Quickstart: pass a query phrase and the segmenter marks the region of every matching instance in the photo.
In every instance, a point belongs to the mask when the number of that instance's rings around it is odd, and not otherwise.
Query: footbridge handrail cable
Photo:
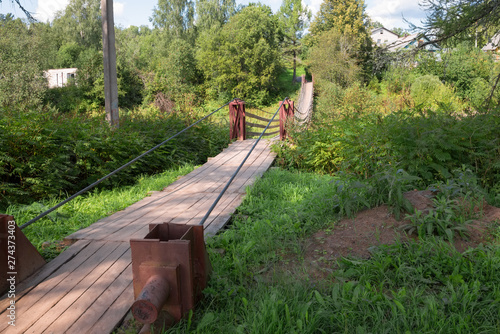
[[[90,185],[79,191],[65,200],[61,202],[49,209],[19,227],[21,230],[29,226],[70,201],[91,189],[110,177],[116,174],[122,170],[129,166],[143,157],[154,151],[168,142],[186,131],[201,122],[214,114],[218,111],[230,104],[234,99],[233,99],[209,114],[200,119],[159,144],[126,163],[112,172],[103,177]]]

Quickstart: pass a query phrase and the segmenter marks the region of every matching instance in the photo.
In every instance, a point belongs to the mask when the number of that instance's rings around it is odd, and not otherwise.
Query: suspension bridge
[[[67,237],[71,245],[57,257],[20,282],[15,287],[15,304],[7,293],[0,301],[1,318],[0,333],[110,333],[122,322],[134,302],[134,291],[130,240],[144,238],[150,231],[150,224],[160,224],[166,222],[203,227],[205,237],[214,235],[227,224],[232,215],[243,199],[246,187],[250,185],[270,167],[275,157],[269,148],[273,141],[286,136],[286,123],[295,118],[295,123],[302,124],[308,121],[312,112],[313,90],[312,83],[306,83],[304,77],[300,95],[296,104],[288,100],[284,100],[272,118],[256,115],[245,111],[245,102],[235,99],[229,105],[231,138],[238,139],[202,166],[158,192]],[[8,322],[14,304],[15,326]],[[249,131],[259,128],[262,132]],[[24,225],[35,223],[35,219]],[[275,119],[279,112],[279,119]]]

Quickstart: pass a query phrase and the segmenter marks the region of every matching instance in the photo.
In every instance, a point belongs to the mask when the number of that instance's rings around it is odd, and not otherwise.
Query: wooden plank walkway
[[[198,225],[220,192],[254,144],[256,140],[246,140],[233,143],[219,155],[210,159],[207,163],[170,185],[162,191],[154,193],[148,197],[67,237],[74,242],[68,249],[32,276],[17,286],[16,297],[16,327],[8,326],[6,309],[11,301],[4,296],[0,302],[0,319],[0,333],[79,333],[111,333],[125,316],[133,303],[131,260],[129,240],[133,238],[142,238],[148,231],[148,224],[168,222]],[[261,140],[209,218],[204,225],[205,235],[214,235],[227,223],[231,215],[242,201],[246,186],[250,185],[268,169],[275,158],[269,147],[270,140]]]

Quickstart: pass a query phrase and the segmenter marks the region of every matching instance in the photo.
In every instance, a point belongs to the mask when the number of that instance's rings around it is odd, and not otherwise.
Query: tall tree
[[[207,34],[208,38],[199,38],[197,58],[199,67],[203,72],[205,76],[212,84],[210,89],[214,93],[225,94],[227,98],[232,97],[248,98],[261,103],[269,97],[270,92],[275,86],[281,66],[281,54],[278,42],[278,23],[270,8],[259,4],[246,7],[230,18],[229,22],[216,34]]]
[[[318,35],[322,32],[331,30],[333,28],[337,29],[340,32],[355,36],[367,35],[366,28],[365,28],[368,21],[368,18],[365,12],[365,7],[364,0],[324,0],[320,7],[320,9],[311,25],[310,31],[312,35]]]
[[[46,88],[46,81],[39,61],[41,40],[38,35],[32,30],[20,19],[13,20],[12,16],[8,14],[0,17],[0,106],[12,108],[36,106],[40,101]]]
[[[190,38],[192,34],[194,25],[194,3],[190,0],[159,0],[158,5],[154,8],[152,17],[150,19],[154,26],[154,27],[162,30],[165,36],[169,36],[173,38],[180,38],[185,40]]]
[[[196,25],[199,31],[203,31],[209,29],[214,26],[222,27],[236,11],[236,6],[234,0],[196,0]]]
[[[357,52],[351,53],[358,63],[362,65],[364,79],[368,80],[372,73],[372,63],[371,58],[372,42],[367,30],[370,24],[369,19],[365,12],[364,0],[324,0],[320,7],[320,9],[311,25],[310,32],[311,36],[308,41],[309,46],[313,46],[317,44],[321,34],[334,30],[354,41],[354,46]]]
[[[308,27],[312,14],[308,8],[303,6],[301,0],[283,0],[283,2],[278,13],[278,17],[282,27],[285,39],[285,54],[291,54],[293,59],[293,81],[295,81],[296,75],[296,71],[297,55],[300,54],[302,47],[301,41],[304,31]]]
[[[64,10],[57,13],[53,22],[53,26],[58,33],[61,44],[73,42],[85,48],[94,48],[98,50],[102,48],[102,30],[101,19],[100,0],[70,0],[69,4]]]

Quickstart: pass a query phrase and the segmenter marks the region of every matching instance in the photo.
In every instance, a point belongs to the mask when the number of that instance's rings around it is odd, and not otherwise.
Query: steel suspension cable
[[[214,209],[237,175],[259,142],[263,136],[270,126],[270,125],[278,113],[282,106],[288,98],[287,96],[281,103],[279,107],[263,131],[250,150],[229,180],[210,208],[209,209],[198,225],[204,225],[210,215]]]
[[[34,218],[24,224],[20,226],[20,229],[24,229],[32,224],[65,204],[84,193],[93,188],[105,180],[121,171],[146,155],[154,151],[158,148],[165,144],[169,141],[173,139],[199,123],[211,116],[215,113],[228,105],[234,100],[231,100],[219,108],[190,125],[169,138],[133,159],[128,162],[107,175],[71,196],[65,200],[61,202]]]

